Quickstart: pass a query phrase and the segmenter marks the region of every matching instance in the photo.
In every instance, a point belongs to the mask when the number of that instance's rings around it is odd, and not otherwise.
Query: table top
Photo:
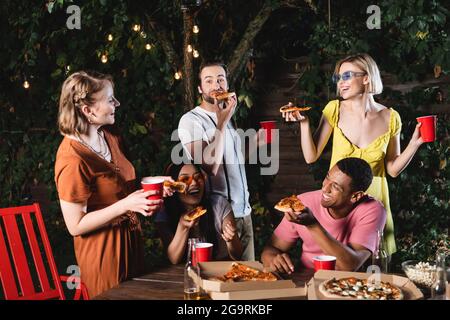
[[[117,286],[93,298],[95,300],[183,300],[184,296],[183,288],[184,286],[184,265],[171,265],[153,268],[150,272],[142,276],[121,283]],[[314,270],[310,269],[303,269],[296,272],[287,277],[293,280],[297,287],[302,287],[314,276]]]

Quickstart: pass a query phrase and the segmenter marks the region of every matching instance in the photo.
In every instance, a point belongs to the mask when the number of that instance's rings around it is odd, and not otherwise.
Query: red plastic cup
[[[276,129],[276,121],[261,121],[260,123],[261,129],[262,127],[265,131],[266,129],[266,143],[269,144],[272,142],[272,130],[275,129]]]
[[[319,256],[315,256],[313,259],[315,272],[321,269],[326,270],[335,270],[336,261],[336,257],[332,256],[325,255],[321,255]]]
[[[196,255],[196,263],[199,262],[207,262],[212,260],[212,251],[213,245],[212,243],[200,242],[202,243],[198,243],[195,245]]]
[[[431,115],[429,116],[425,116],[416,118],[418,122],[422,124],[420,128],[420,133],[422,138],[424,142],[434,142],[436,139],[437,115]]]
[[[163,193],[163,185],[164,179],[160,178],[152,177],[144,177],[146,178],[142,178],[141,183],[142,188],[146,191],[153,190],[158,190],[159,192],[160,193],[154,195],[150,195],[147,199],[152,200],[158,200],[162,199]]]

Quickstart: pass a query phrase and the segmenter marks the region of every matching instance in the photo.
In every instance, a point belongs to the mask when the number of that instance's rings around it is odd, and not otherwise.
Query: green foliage
[[[182,52],[182,15],[178,1],[164,1],[87,0],[78,2],[58,0],[54,1],[27,1],[1,2],[0,7],[4,17],[0,22],[0,70],[0,205],[4,207],[36,200],[35,189],[41,186],[49,196],[44,215],[55,254],[62,268],[73,263],[72,239],[67,233],[58,204],[54,183],[54,159],[61,137],[56,128],[56,118],[61,84],[70,72],[85,69],[92,69],[114,75],[116,95],[122,104],[115,116],[138,176],[159,175],[169,159],[173,142],[169,137],[183,112],[181,82],[174,80],[173,75],[179,66],[169,64],[160,44],[146,23],[146,14],[158,22],[157,26],[167,29],[175,51]],[[255,40],[253,56],[269,60],[275,57],[308,55],[311,64],[299,82],[299,87],[306,92],[303,98],[313,105],[324,105],[330,98],[335,89],[329,81],[331,74],[323,71],[321,66],[331,64],[344,55],[361,51],[370,52],[383,70],[396,75],[400,81],[419,80],[432,73],[435,65],[441,65],[444,75],[450,71],[449,4],[445,1],[426,1],[420,0],[380,1],[382,30],[367,30],[365,9],[372,1],[345,2],[345,6],[332,5],[331,30],[329,30],[327,1],[317,1],[317,12],[312,11],[305,1],[291,1],[297,8],[285,7],[275,11]],[[439,122],[440,142],[423,146],[406,171],[398,178],[390,181],[391,199],[400,251],[399,260],[409,257],[425,259],[432,255],[441,240],[448,241],[448,202],[450,198],[448,120],[443,118]],[[265,1],[255,0],[245,2],[233,1],[206,1],[194,19],[202,31],[192,39],[204,59],[225,59],[230,56],[252,17]],[[254,174],[256,168],[249,168],[249,185],[255,216],[254,220],[256,249],[258,255],[281,217],[272,217],[261,201],[263,178]],[[428,105],[433,95],[432,87],[406,95],[387,91],[382,97],[393,101],[403,120],[402,141],[406,144],[412,132],[418,105]],[[259,91],[248,69],[234,89],[239,93],[240,108],[236,117],[239,125],[245,127]],[[147,258],[153,265],[165,260],[151,219],[144,219]],[[81,5],[81,31],[66,29],[66,9],[71,3]],[[312,167],[319,181],[328,167],[328,161],[322,159]],[[145,34],[134,32],[130,26],[140,24]],[[316,124],[321,113],[318,109],[311,114]],[[100,58],[107,52],[108,63],[101,63]],[[279,8],[282,1],[272,1],[273,8]],[[31,85],[27,91],[22,85],[26,79]],[[153,44],[151,50],[144,49],[147,43]],[[106,40],[110,33],[113,41]]]

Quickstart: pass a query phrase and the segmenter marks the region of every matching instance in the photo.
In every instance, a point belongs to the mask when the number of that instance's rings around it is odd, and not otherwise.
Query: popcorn
[[[425,285],[423,286],[431,287],[435,281],[436,265],[431,265],[427,262],[420,262],[414,265],[405,265],[404,268],[406,274],[409,279],[418,284]]]

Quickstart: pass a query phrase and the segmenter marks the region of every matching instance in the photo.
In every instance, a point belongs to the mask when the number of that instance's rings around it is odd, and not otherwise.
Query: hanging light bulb
[[[193,32],[194,34],[198,34],[199,32],[199,27],[196,25],[194,25],[193,28]]]
[[[148,38],[147,37],[147,36],[146,32],[142,31],[140,34],[140,36],[144,39]]]
[[[111,42],[112,40],[113,42],[113,35],[112,34],[108,34],[107,39],[107,40]]]
[[[198,58],[200,56],[198,51],[197,50],[193,50],[193,56],[194,58]]]
[[[193,49],[192,45],[189,44],[187,47],[187,52],[189,52],[189,53],[193,51]]]
[[[174,76],[174,77],[176,80],[180,80],[182,75],[180,71],[177,71]]]
[[[101,62],[105,64],[106,62],[107,64],[108,58],[106,54],[105,54],[104,53],[101,57]]]
[[[140,31],[141,27],[139,24],[134,24],[132,28],[133,31],[138,32]]]
[[[147,50],[151,50],[152,46],[152,45],[148,43],[145,45],[145,49]]]
[[[26,79],[23,84],[23,86],[25,89],[29,89],[30,85],[28,81]]]

